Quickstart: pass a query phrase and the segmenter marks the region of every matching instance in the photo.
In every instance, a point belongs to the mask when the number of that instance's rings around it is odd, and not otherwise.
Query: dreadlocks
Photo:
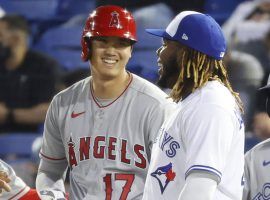
[[[180,72],[177,80],[170,94],[170,96],[175,102],[179,102],[181,100],[185,97],[184,95],[190,92],[194,92],[194,90],[200,88],[205,85],[208,81],[213,80],[218,80],[228,88],[231,93],[235,98],[241,112],[243,112],[243,104],[240,98],[238,93],[234,92],[229,81],[228,82],[228,77],[227,72],[222,60],[217,60],[202,53],[185,46],[181,45],[180,49],[177,53],[177,61],[180,65]]]

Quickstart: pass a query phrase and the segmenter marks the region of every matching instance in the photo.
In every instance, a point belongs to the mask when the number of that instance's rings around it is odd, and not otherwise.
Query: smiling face
[[[180,66],[177,62],[177,53],[179,50],[179,45],[177,42],[164,39],[162,45],[157,51],[158,58],[159,74],[160,75],[159,79],[157,83],[160,87],[165,88],[172,88],[176,82],[179,75],[180,70],[179,67]]]
[[[113,79],[125,74],[125,68],[127,63],[131,56],[132,48],[130,40],[118,37],[94,37],[90,43],[90,51],[91,73],[94,78],[95,77],[108,80]]]

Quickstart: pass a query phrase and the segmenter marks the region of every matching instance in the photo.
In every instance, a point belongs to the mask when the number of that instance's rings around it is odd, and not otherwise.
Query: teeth
[[[107,59],[103,59],[104,62],[109,64],[113,64],[116,63],[116,60]]]

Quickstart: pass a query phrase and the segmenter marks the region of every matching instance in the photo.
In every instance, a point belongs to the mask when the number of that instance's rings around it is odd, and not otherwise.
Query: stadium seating
[[[81,54],[81,40],[82,28],[81,26],[77,26],[63,27],[60,26],[53,28],[46,31],[42,36],[40,40],[35,47],[36,49],[41,50],[55,58],[60,64],[64,69],[71,70],[77,68],[84,67],[88,67],[89,64],[82,61],[80,56]]]
[[[33,21],[39,20],[43,20],[51,18],[55,16],[57,12],[58,6],[58,0],[8,0],[0,0],[0,6],[8,13],[13,13],[20,14],[26,17],[29,21],[35,20]]]
[[[11,162],[16,159],[16,162],[20,161],[24,161],[31,160],[32,154],[32,144],[34,140],[40,136],[40,134],[34,133],[9,133],[5,134],[1,134],[0,137],[0,158],[9,162]]]

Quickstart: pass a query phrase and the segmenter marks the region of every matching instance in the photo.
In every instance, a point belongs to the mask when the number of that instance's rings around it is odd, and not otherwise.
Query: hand
[[[11,190],[10,186],[7,184],[11,181],[6,172],[2,171],[0,171],[0,194],[2,193],[2,189],[3,189],[8,192],[12,191]]]
[[[4,103],[0,103],[0,124],[4,123],[6,121],[8,114],[9,110],[8,109],[5,105]]]

